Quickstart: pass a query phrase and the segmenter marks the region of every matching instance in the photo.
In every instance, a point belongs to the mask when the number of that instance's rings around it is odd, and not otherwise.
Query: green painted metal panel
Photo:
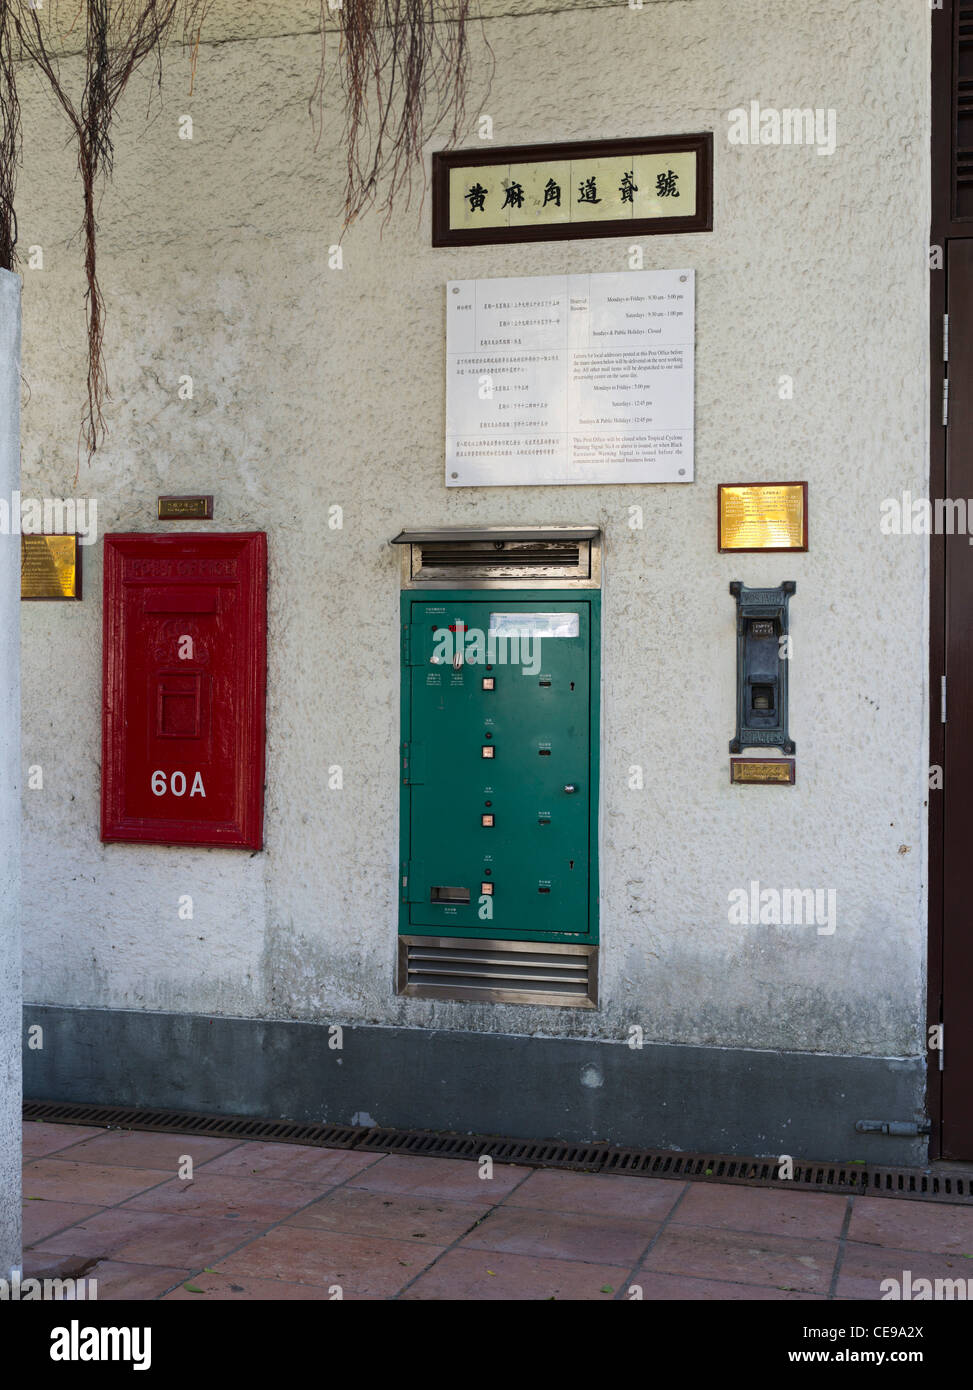
[[[402,742],[401,775],[401,933],[595,943],[598,939],[597,844],[600,612],[598,591],[446,591],[414,590],[403,593]]]

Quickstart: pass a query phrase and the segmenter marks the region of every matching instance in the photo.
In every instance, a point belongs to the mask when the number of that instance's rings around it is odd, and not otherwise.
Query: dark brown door
[[[973,543],[973,515],[967,515],[965,533],[945,534],[945,664],[946,674],[944,742],[942,999],[943,1043],[942,1055],[929,1051],[930,1066],[941,1065],[942,1105],[942,1157],[973,1160]],[[954,501],[964,498],[969,513],[973,513],[973,239],[950,239],[946,265],[949,327],[945,497]]]

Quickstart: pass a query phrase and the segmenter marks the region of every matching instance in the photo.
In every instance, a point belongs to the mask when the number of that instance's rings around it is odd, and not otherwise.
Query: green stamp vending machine
[[[399,992],[412,996],[593,1007],[597,1004],[599,699],[600,687],[600,534],[596,528],[551,528],[541,530],[510,528],[405,532],[395,539],[402,548]]]

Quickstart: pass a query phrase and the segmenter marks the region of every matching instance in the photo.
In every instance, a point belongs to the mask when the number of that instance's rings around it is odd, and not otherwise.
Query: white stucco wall
[[[15,535],[0,533],[0,1279],[10,1279],[10,1271],[21,1263],[21,1033],[20,798],[21,777],[19,583],[20,565],[19,540]],[[19,486],[21,287],[19,276],[0,268],[0,496],[9,499]]]
[[[616,1037],[640,1022],[648,1039],[885,1055],[921,1053],[925,955],[926,563],[923,541],[879,534],[880,500],[924,488],[927,383],[928,9],[915,1],[815,0],[654,0],[643,7],[523,4],[485,23],[497,66],[489,96],[474,78],[468,112],[492,114],[497,144],[715,130],[715,228],[713,233],[645,239],[645,268],[696,267],[696,482],[690,486],[450,491],[443,488],[444,283],[451,278],[627,269],[629,238],[433,251],[427,206],[364,219],[344,237],[344,270],[327,268],[341,222],[341,116],[333,87],[321,147],[314,152],[306,106],[318,53],[303,4],[259,8],[258,38],[203,45],[192,99],[182,54],[168,61],[162,114],[145,128],[146,83],[133,83],[117,133],[116,178],[99,207],[111,400],[109,441],[77,489],[98,499],[100,530],[154,530],[157,493],[214,492],[218,529],[266,529],[271,553],[266,851],[261,854],[99,844],[101,544],[87,549],[84,603],[24,606],[25,762],[44,766],[44,791],[26,791],[27,994],[35,1002]],[[398,567],[387,540],[405,525],[596,522],[605,529],[601,1012],[591,1014],[399,1000],[393,994],[397,869]],[[26,153],[20,200],[21,244],[44,246],[44,270],[25,270],[24,493],[71,492],[84,366],[78,189],[63,121],[33,79],[24,85]],[[794,578],[791,728],[799,758],[794,789],[730,788],[727,744],[734,730],[734,578],[756,586]],[[715,553],[717,482],[808,479],[811,549],[806,555],[728,557]],[[727,894],[750,883],[837,890],[837,932],[728,925]],[[726,113],[757,98],[763,106],[834,108],[838,150],[729,145]],[[628,789],[629,765],[645,767],[645,790]],[[344,790],[326,790],[330,765],[344,768]],[[331,503],[344,507],[344,530],[326,527]],[[194,920],[179,921],[178,898],[194,895]],[[193,114],[194,140],[177,138],[181,114]],[[193,375],[194,400],[177,399],[181,375]],[[780,375],[793,376],[793,400],[778,398]],[[633,503],[644,507],[644,530],[627,525]]]

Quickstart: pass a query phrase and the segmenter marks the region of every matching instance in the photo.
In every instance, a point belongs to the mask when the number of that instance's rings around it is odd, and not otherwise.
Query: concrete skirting
[[[773,1155],[914,1165],[926,1162],[926,1141],[856,1134],[856,1119],[917,1121],[922,1115],[924,1063],[921,1058],[891,1059],[653,1044],[634,1051],[623,1041],[595,1041],[368,1026],[344,1026],[339,1050],[329,1024],[38,1006],[25,1006],[24,1023],[44,1026],[44,1048],[25,1052],[25,1093],[30,1099],[146,1106],[319,1122],[467,1132],[761,1156]]]

